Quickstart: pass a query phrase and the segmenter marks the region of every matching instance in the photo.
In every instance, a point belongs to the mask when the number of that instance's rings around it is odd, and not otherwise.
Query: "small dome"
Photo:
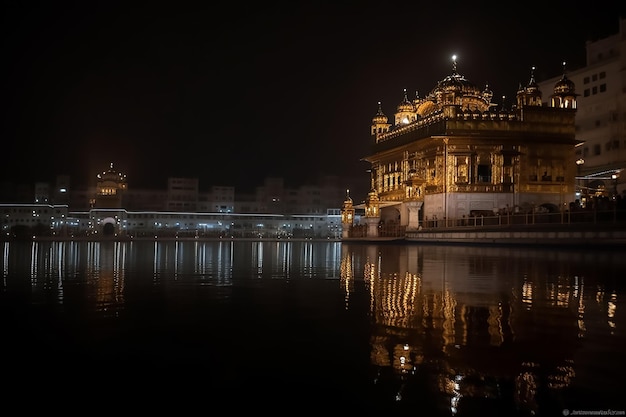
[[[575,91],[575,84],[563,74],[562,78],[555,84],[554,89],[554,94],[560,95],[569,94],[573,94]]]
[[[494,91],[490,90],[488,83],[487,83],[482,93],[483,98],[488,101],[492,101],[491,100],[493,97],[493,92]]]
[[[402,102],[397,106],[397,110],[399,113],[402,112],[414,112],[415,110],[414,106],[412,102],[408,100],[406,89],[404,91],[404,96]]]
[[[462,75],[457,72],[456,59],[454,62],[452,74],[447,76],[438,82],[435,88],[431,91],[430,96],[434,97],[439,101],[443,94],[452,93],[458,96],[472,96],[479,97],[481,93],[480,89],[474,84],[468,80]]]
[[[444,91],[448,92],[449,91],[463,92],[478,91],[475,85],[461,75],[455,73],[445,78],[438,83],[438,87]]]
[[[344,208],[351,208],[353,204],[353,201],[349,194],[349,190],[346,190],[346,197],[343,204]]]
[[[113,163],[110,163],[110,166],[108,170],[103,172],[99,174],[97,174],[97,178],[99,179],[110,180],[125,179],[126,175],[120,172],[115,171],[113,167]]]
[[[534,73],[535,67],[532,67],[531,72],[531,76],[529,81],[525,89],[526,93],[533,95],[536,94],[540,94],[539,86],[538,85],[535,79]]]
[[[388,117],[383,113],[382,108],[381,102],[378,102],[378,110],[374,117],[372,119],[372,123],[375,124],[384,124],[388,122]]]

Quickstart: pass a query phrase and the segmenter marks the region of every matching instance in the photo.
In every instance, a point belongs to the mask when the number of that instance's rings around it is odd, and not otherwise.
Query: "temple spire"
[[[531,76],[528,85],[531,86],[536,84],[535,77],[535,71],[536,67],[534,66],[532,66],[531,69]]]

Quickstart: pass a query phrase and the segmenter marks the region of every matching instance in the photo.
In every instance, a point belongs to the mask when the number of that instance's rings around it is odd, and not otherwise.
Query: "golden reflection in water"
[[[487,320],[488,328],[488,332],[490,336],[490,344],[493,346],[500,346],[504,341],[504,334],[502,325],[502,321],[503,315],[501,302],[497,305],[492,305],[488,307],[489,313]]]
[[[614,319],[615,317],[617,301],[617,293],[613,292],[607,304],[607,308],[608,324],[611,329],[611,334],[613,335],[616,327]]]
[[[577,315],[578,337],[583,338],[586,332],[586,328],[584,319],[585,313],[584,293],[584,280],[581,278],[579,283],[579,277],[575,275],[575,282],[573,290],[573,296],[578,299],[577,310]]]
[[[532,307],[533,293],[533,289],[532,282],[527,281],[527,276],[524,277],[524,282],[522,286],[522,301],[524,304],[527,310],[530,310]]]
[[[538,407],[538,405],[536,397],[538,388],[537,377],[537,369],[540,365],[532,362],[525,362],[521,364],[521,370],[515,379],[515,385],[514,398],[517,404],[518,404],[524,409],[530,410],[532,414],[536,414]]]
[[[348,310],[349,308],[350,295],[353,290],[354,286],[354,267],[353,263],[354,261],[352,253],[347,253],[346,256],[341,256],[340,271],[340,278],[341,288],[344,290],[345,294],[344,298],[345,302],[345,309]]]
[[[123,310],[124,304],[125,268],[127,252],[127,245],[119,242],[93,242],[91,249],[91,258],[94,263],[93,277],[96,285],[96,310],[108,316],[118,316],[121,310]]]
[[[519,407],[533,413],[538,411],[537,397],[539,389],[560,390],[569,387],[576,376],[574,357],[577,339],[585,336],[587,330],[585,321],[591,302],[595,300],[594,311],[606,314],[609,328],[614,331],[618,293],[605,294],[603,286],[598,286],[594,298],[585,298],[585,279],[581,276],[569,274],[567,263],[553,276],[545,277],[545,271],[534,265],[511,266],[511,260],[504,256],[489,259],[464,261],[472,255],[447,260],[445,254],[435,261],[418,253],[399,254],[399,264],[393,265],[379,253],[369,249],[362,270],[369,301],[372,324],[370,342],[372,366],[379,369],[375,381],[380,383],[381,369],[390,369],[400,383],[394,399],[401,401],[404,384],[424,366],[439,374],[437,390],[448,395],[450,413],[455,414],[462,397],[495,398],[501,395],[497,388],[499,379],[511,378],[515,387],[515,400]],[[342,250],[341,283],[347,297],[352,293],[356,274],[354,253]],[[550,332],[559,331],[548,343],[536,330]],[[408,247],[407,252],[422,250]],[[434,354],[438,349],[444,356]],[[519,275],[512,274],[517,268]]]

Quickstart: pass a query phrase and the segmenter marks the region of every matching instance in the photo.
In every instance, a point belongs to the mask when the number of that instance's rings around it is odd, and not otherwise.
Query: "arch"
[[[117,230],[117,223],[115,219],[111,217],[107,217],[109,218],[106,218],[101,221],[102,227],[102,232],[103,236],[112,236],[116,234]]]
[[[393,207],[386,207],[380,211],[381,215],[381,221],[384,223],[399,223],[400,219],[400,212],[396,206],[391,206]]]

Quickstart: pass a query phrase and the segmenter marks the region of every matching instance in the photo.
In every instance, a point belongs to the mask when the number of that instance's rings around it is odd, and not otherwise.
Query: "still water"
[[[339,411],[367,415],[480,416],[571,415],[587,410],[624,414],[626,400],[623,392],[626,353],[625,254],[623,250],[530,249],[465,246],[434,246],[297,241],[187,241],[69,242],[0,242],[2,279],[0,297],[1,352],[4,407],[14,403],[29,411],[58,409],[83,415],[125,411],[162,412],[172,408],[178,415],[223,414],[242,410],[296,415]]]

